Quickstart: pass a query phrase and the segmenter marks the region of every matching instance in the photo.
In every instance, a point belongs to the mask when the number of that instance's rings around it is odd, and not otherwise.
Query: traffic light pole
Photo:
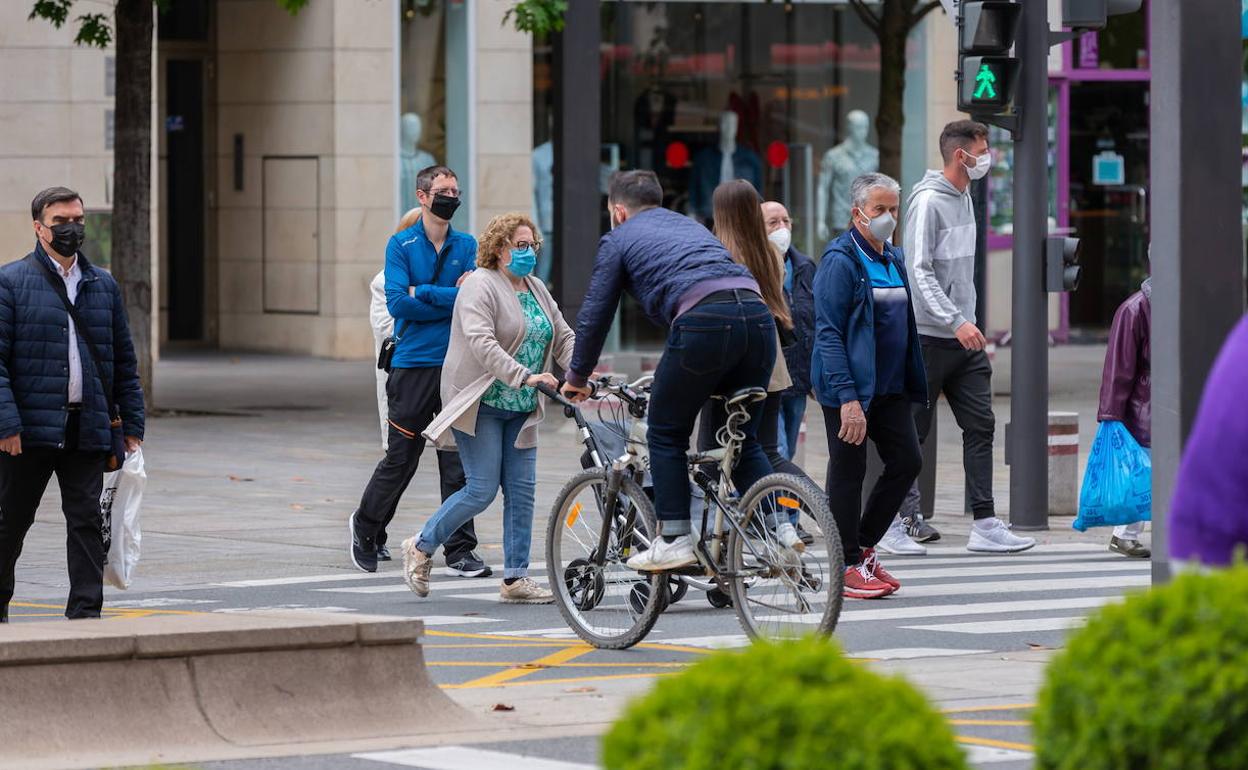
[[[1011,367],[1011,425],[1010,522],[1018,530],[1047,530],[1048,501],[1047,444],[1048,378],[1048,320],[1044,273],[1048,207],[1047,126],[1049,32],[1046,2],[1023,2],[1017,50],[1021,63],[1016,104],[1021,117],[1014,143],[1014,226]]]

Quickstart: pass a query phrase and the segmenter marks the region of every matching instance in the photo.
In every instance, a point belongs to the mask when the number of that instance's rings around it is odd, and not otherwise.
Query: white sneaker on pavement
[[[432,566],[432,557],[419,550],[416,546],[418,536],[414,536],[402,542],[403,571],[404,581],[411,591],[421,597],[427,597],[430,590],[430,577]]]
[[[505,581],[500,584],[500,601],[504,603],[519,604],[550,604],[554,601],[552,592],[543,588],[529,577],[523,577],[508,586]]]
[[[791,523],[785,522],[777,526],[776,533],[777,541],[784,547],[800,553],[805,551],[805,544],[797,532],[795,527]]]
[[[694,553],[692,536],[687,534],[678,536],[670,544],[661,537],[656,538],[649,549],[636,553],[627,560],[627,567],[640,572],[653,572],[670,570],[695,564],[697,559]]]
[[[928,552],[925,546],[915,541],[907,534],[905,525],[899,516],[895,516],[887,531],[875,547],[879,550],[892,555],[924,555]]]
[[[999,553],[1013,553],[1027,550],[1035,546],[1036,542],[1034,538],[1017,536],[1010,531],[1009,525],[995,517],[978,521],[972,525],[967,550],[974,552]]]

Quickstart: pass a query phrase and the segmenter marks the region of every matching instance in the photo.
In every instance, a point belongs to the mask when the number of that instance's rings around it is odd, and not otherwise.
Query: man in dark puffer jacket
[[[37,244],[31,255],[0,268],[0,621],[6,620],[15,585],[15,564],[52,473],[57,475],[68,529],[67,554],[70,589],[65,614],[69,619],[99,617],[102,609],[104,552],[99,503],[106,460],[113,448],[106,382],[120,413],[127,451],[137,450],[144,436],[144,403],[135,353],[118,284],[108,272],[92,266],[78,250],[84,238],[84,207],[79,194],[59,186],[41,192],[31,204]],[[78,329],[48,277],[63,285],[86,329]],[[87,340],[93,342],[104,370],[98,373]]]

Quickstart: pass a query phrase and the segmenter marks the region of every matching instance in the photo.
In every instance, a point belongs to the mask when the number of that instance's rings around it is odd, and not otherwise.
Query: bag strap
[[[102,360],[88,329],[79,315],[75,306],[69,299],[64,281],[35,252],[29,255],[41,269],[41,273],[59,298],[68,314],[74,322],[76,334],[85,341],[96,372],[105,396],[109,411],[110,420],[116,420],[120,416],[113,394],[110,382],[105,378]]]
[[[443,268],[449,252],[448,244],[444,243],[443,248],[441,252],[436,259],[433,273],[429,280],[422,285],[436,285],[437,278]],[[397,326],[395,336],[396,341],[401,339],[402,331],[406,326]]]

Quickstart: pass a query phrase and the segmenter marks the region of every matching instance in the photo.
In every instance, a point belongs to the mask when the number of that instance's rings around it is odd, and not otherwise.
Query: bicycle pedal
[[[709,574],[704,566],[698,562],[687,566],[668,571],[668,574],[676,576],[704,577]]]

